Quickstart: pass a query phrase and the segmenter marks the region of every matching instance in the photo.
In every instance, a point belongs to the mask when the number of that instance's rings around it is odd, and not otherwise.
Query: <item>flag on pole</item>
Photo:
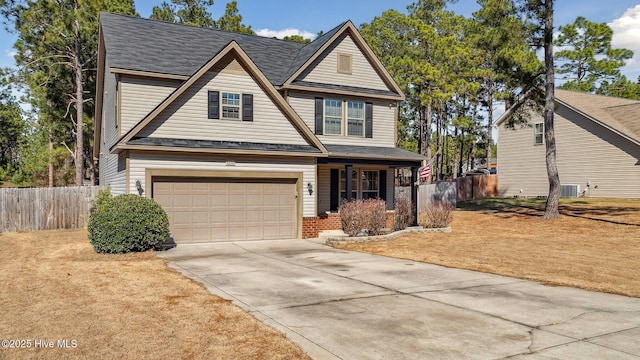
[[[426,181],[429,177],[431,174],[431,168],[430,164],[427,164],[421,171],[419,176],[421,181]]]
[[[426,164],[422,170],[421,170],[419,175],[420,181],[426,181],[430,178],[431,174],[431,167],[433,163],[440,151],[439,149],[435,154],[432,155],[431,160],[427,163]]]

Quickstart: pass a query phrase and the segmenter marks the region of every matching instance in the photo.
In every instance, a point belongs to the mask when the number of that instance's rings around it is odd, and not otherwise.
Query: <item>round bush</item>
[[[103,198],[96,211],[91,214],[88,225],[88,232],[89,238],[97,253],[123,253],[143,251],[151,249],[160,249],[169,235],[169,222],[166,213],[158,203],[151,199],[136,195],[129,194],[108,198]]]

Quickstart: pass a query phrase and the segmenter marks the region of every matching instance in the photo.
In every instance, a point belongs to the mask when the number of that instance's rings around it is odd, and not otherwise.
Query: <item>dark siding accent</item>
[[[323,133],[323,120],[324,116],[323,111],[323,103],[324,99],[322,98],[315,98],[315,134],[318,135],[322,135]]]
[[[386,189],[387,181],[387,170],[380,170],[379,173],[379,198],[385,201],[386,203],[386,208],[389,209],[391,205],[387,198],[387,193]]]
[[[365,137],[368,138],[372,138],[373,134],[373,105],[371,102],[367,102],[366,104],[365,102]]]
[[[253,121],[253,95],[251,94],[242,94],[242,121]]]
[[[339,204],[339,169],[330,169],[330,211],[338,210]]]
[[[219,119],[220,117],[219,96],[219,92],[210,90],[209,92],[208,90],[208,118],[211,119]]]
[[[347,201],[349,201],[354,200],[353,196],[353,192],[357,190],[353,188],[352,178],[353,174],[353,165],[351,164],[345,164],[345,197]]]

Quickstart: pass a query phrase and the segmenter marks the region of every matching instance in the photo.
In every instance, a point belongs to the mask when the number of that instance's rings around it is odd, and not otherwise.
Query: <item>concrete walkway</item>
[[[209,244],[180,245],[157,256],[169,260],[171,266],[183,274],[202,283],[214,294],[231,300],[265,323],[282,332],[299,344],[313,359],[640,359],[640,299],[559,287],[549,287],[523,280],[414,262],[334,249],[313,241],[297,240],[283,240]]]

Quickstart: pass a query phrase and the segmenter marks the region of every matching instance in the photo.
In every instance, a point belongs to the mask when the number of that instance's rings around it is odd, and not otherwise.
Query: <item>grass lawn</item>
[[[502,199],[490,199],[459,204],[460,208],[455,211],[451,233],[437,233],[411,234],[389,241],[344,245],[339,248],[365,252],[441,265],[534,280],[549,285],[571,286],[591,290],[640,297],[640,200],[598,199],[562,199],[560,208],[563,215],[559,220],[542,220],[544,200]]]
[[[229,302],[210,294],[206,289],[169,268],[151,252],[122,255],[110,255],[96,254],[90,244],[85,230],[0,234],[0,305],[3,313],[0,323],[0,339],[31,340],[31,349],[0,349],[0,358],[114,358],[131,359],[146,358],[169,359],[309,359],[300,349],[281,334],[257,321],[253,317]],[[34,348],[36,340],[54,343],[54,348]],[[57,340],[68,340],[69,348],[58,348]]]

